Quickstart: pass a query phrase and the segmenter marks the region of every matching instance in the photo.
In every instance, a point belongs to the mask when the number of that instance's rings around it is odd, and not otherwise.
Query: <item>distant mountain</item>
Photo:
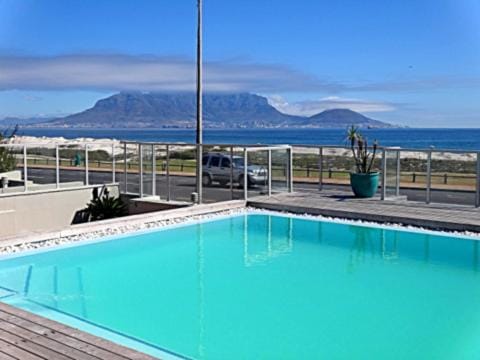
[[[317,127],[326,128],[344,128],[353,125],[360,127],[367,127],[378,128],[393,127],[393,126],[382,121],[374,120],[354,111],[347,109],[332,109],[330,110],[326,110],[318,114],[312,116],[307,119],[307,123],[313,125],[314,123]]]
[[[19,126],[35,124],[42,123],[44,123],[53,119],[53,117],[34,117],[28,118],[10,117],[6,117],[2,119],[0,119],[0,128],[8,127],[13,126],[19,125]]]
[[[130,92],[116,94],[100,100],[91,108],[79,113],[45,122],[40,126],[61,127],[118,128],[191,128],[195,126],[195,114],[196,108],[195,93],[150,93]],[[204,128],[268,128],[299,127],[316,128],[321,127],[342,128],[353,124],[362,127],[393,127],[389,124],[368,118],[354,111],[341,109],[325,111],[311,117],[305,117],[289,115],[282,113],[268,103],[267,98],[254,94],[241,93],[237,94],[206,94],[203,99],[204,109]]]

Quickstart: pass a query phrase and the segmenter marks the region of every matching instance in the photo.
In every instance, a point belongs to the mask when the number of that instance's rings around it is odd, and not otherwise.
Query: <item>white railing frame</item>
[[[88,148],[88,144],[85,144],[85,180],[85,185],[88,186],[89,184],[89,161]]]
[[[476,197],[475,203],[475,207],[479,208],[480,206],[480,152],[477,152],[476,160],[476,194],[475,199]]]

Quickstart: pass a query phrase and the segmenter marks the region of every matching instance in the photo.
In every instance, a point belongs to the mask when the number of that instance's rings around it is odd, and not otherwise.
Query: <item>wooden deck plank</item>
[[[5,360],[19,360],[19,359],[12,356],[4,352],[0,351],[0,359]]]
[[[16,346],[4,341],[0,339],[0,353],[5,354],[15,359],[22,360],[46,360],[43,358],[35,355]]]
[[[439,204],[428,204],[402,200],[398,201],[373,199],[357,199],[343,192],[333,191],[314,192],[304,193],[300,192],[276,194],[270,197],[265,196],[252,198],[248,201],[248,205],[255,207],[273,210],[288,211],[299,213],[307,213],[326,216],[378,222],[399,223],[433,229],[443,230],[480,232],[480,210],[473,207],[457,205]]]
[[[115,354],[78,339],[37,324],[31,321],[20,318],[0,311],[0,320],[4,320],[36,333],[36,334],[44,336],[57,341],[66,345],[82,351],[91,356],[102,359],[107,358],[114,360],[125,360],[126,358]]]
[[[14,334],[24,339],[32,342],[38,345],[59,353],[73,359],[84,360],[98,360],[98,358],[85,353],[80,349],[76,349],[55,340],[51,338],[47,335],[42,335],[19,326],[13,323],[1,320],[0,321],[0,328],[12,334]]]
[[[72,360],[72,358],[65,356],[60,353],[45,347],[37,344],[29,339],[25,339],[9,332],[4,329],[0,328],[0,339],[6,342],[16,346],[23,350],[42,358],[50,360]]]
[[[152,360],[156,358],[104,339],[73,328],[57,322],[0,302],[0,360],[2,354],[21,360],[39,360],[43,359],[50,360],[98,360]],[[13,331],[12,327],[5,327],[6,323],[12,324],[25,331],[17,334],[12,334],[8,330]],[[61,346],[54,346],[60,342]]]

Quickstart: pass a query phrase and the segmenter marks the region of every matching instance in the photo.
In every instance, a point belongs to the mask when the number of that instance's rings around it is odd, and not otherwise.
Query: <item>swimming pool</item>
[[[250,213],[125,236],[121,238],[3,258],[0,262],[0,300],[109,338],[150,353],[156,350],[196,359],[387,359],[478,359],[480,352],[480,266],[479,241],[429,232],[415,232],[379,226],[366,226],[265,213]]]

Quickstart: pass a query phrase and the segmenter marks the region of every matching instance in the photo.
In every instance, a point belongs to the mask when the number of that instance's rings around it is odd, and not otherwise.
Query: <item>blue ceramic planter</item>
[[[367,174],[355,173],[350,173],[350,180],[352,189],[356,197],[363,198],[369,198],[373,197],[376,193],[378,188],[379,180],[379,175],[380,174],[377,172]]]

